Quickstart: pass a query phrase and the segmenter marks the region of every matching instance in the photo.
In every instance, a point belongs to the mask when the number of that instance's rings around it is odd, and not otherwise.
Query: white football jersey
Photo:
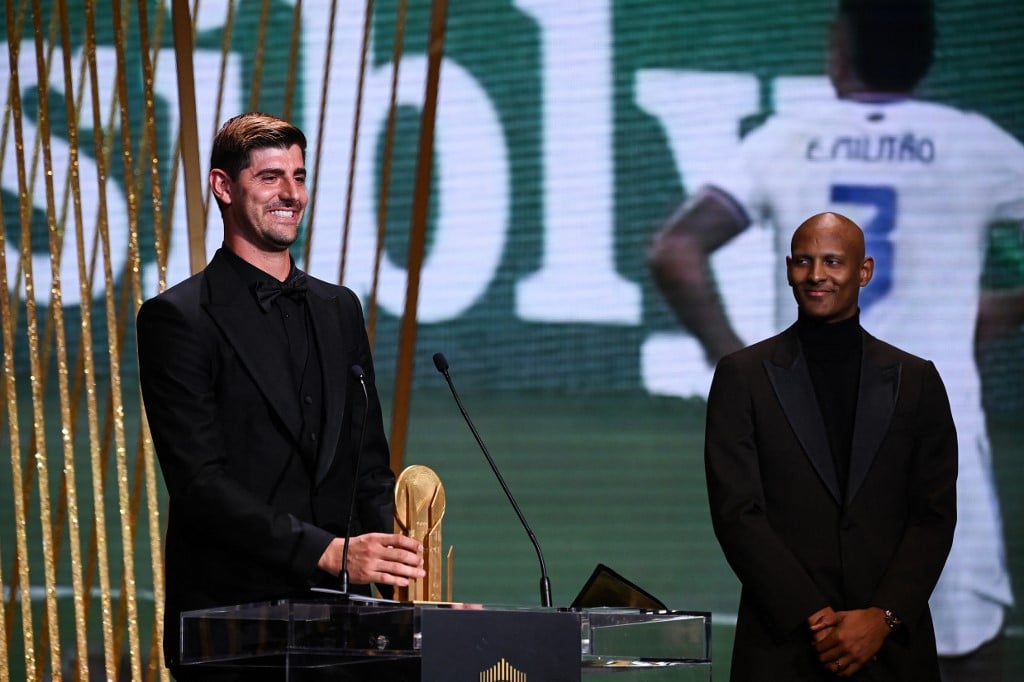
[[[906,99],[875,103],[832,99],[773,116],[744,140],[736,167],[713,183],[737,199],[753,222],[775,226],[778,255],[789,254],[792,231],[809,216],[828,210],[846,215],[864,229],[868,254],[876,261],[873,280],[861,293],[861,323],[870,334],[935,363],[947,388],[958,433],[960,464],[958,484],[958,521],[953,549],[932,600],[940,654],[953,655],[970,651],[995,634],[1002,623],[1002,606],[1013,603],[1004,555],[998,503],[994,487],[973,342],[988,228],[994,220],[1024,220],[1024,146],[983,116],[941,105]],[[793,322],[797,310],[782,267],[777,268],[776,326],[780,330]]]

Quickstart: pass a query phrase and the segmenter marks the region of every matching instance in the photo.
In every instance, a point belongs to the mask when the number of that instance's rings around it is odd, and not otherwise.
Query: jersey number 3
[[[896,223],[897,201],[896,191],[891,186],[877,186],[837,184],[831,187],[831,201],[835,203],[847,203],[870,206],[876,208],[873,217],[863,225],[867,254],[874,258],[874,272],[872,280],[864,289],[860,298],[861,309],[866,309],[890,292],[892,284],[894,248],[891,238]]]

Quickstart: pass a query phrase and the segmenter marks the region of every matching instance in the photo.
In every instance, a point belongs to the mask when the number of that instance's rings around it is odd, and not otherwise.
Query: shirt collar
[[[243,259],[224,244],[221,249],[227,257],[227,260],[241,279],[251,290],[259,282],[266,284],[280,284],[279,280]],[[297,269],[293,259],[289,253],[289,273],[285,281],[289,281],[296,275]]]

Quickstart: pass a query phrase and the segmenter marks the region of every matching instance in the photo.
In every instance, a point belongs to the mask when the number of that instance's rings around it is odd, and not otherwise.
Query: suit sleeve
[[[708,398],[705,444],[705,465],[711,516],[715,533],[727,559],[743,586],[745,593],[755,600],[761,614],[777,638],[785,638],[806,624],[806,617],[830,604],[798,560],[773,529],[767,517],[760,469],[761,463],[755,436],[755,405],[747,377],[749,373],[730,355],[718,363]]]
[[[163,297],[148,301],[139,311],[137,326],[140,381],[149,426],[171,500],[172,517],[180,513],[187,521],[188,533],[200,529],[208,536],[202,541],[218,543],[239,558],[286,572],[295,581],[309,580],[315,574],[317,561],[334,535],[287,513],[278,512],[254,495],[225,472],[226,450],[215,390],[215,375],[218,359],[212,330],[202,328],[198,305],[177,304]],[[195,316],[186,314],[194,308]]]
[[[915,407],[913,469],[909,477],[912,486],[908,492],[909,515],[903,535],[874,596],[874,605],[894,610],[909,625],[918,621],[927,607],[928,600],[941,572],[952,544],[956,517],[956,483],[958,462],[957,439],[947,394],[938,372],[931,362],[926,362]]]

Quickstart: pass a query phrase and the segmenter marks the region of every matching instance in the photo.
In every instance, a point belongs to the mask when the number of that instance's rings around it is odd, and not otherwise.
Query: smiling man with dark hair
[[[209,181],[224,222],[224,243],[204,270],[145,303],[137,317],[140,381],[150,430],[169,495],[166,553],[165,660],[178,680],[280,680],[281,671],[219,672],[179,665],[179,618],[182,611],[311,594],[312,587],[348,587],[338,580],[345,558],[353,592],[370,593],[369,584],[403,586],[424,575],[421,544],[414,539],[393,533],[394,481],[362,309],[354,291],[301,273],[290,255],[308,199],[304,135],[294,125],[263,113],[248,113],[228,120],[215,139]]]

